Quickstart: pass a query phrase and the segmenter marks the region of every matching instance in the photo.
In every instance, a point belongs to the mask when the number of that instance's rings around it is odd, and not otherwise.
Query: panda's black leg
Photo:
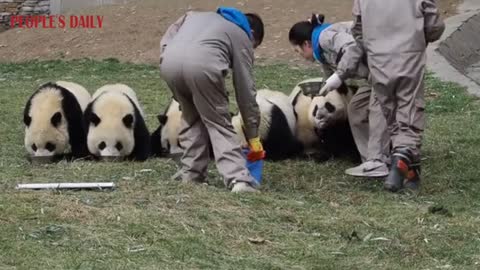
[[[134,129],[134,140],[135,144],[134,149],[129,157],[137,161],[143,161],[147,160],[150,155],[151,151],[151,145],[150,134],[143,118],[137,108],[135,106],[135,115],[136,123]]]
[[[158,127],[152,134],[150,138],[152,139],[150,141],[151,145],[151,156],[160,157],[162,153],[161,138],[161,127]]]

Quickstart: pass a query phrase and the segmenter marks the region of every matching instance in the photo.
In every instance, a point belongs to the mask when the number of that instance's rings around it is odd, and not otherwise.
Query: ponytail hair
[[[293,25],[289,32],[289,40],[292,45],[299,46],[303,45],[305,41],[311,41],[313,30],[318,26],[323,24],[325,17],[323,14],[312,14],[312,17],[308,20],[299,22]]]

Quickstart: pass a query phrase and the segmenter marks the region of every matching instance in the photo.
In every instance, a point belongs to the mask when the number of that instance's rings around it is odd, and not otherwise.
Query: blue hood
[[[314,58],[318,61],[324,64],[325,62],[323,55],[323,51],[319,44],[319,39],[322,32],[324,30],[330,26],[332,24],[324,23],[320,25],[319,25],[313,30],[312,37],[312,45],[314,53]]]
[[[220,7],[217,9],[217,13],[224,17],[227,20],[237,25],[245,31],[250,38],[251,38],[251,29],[247,18],[244,14],[244,13],[237,9],[232,7]]]

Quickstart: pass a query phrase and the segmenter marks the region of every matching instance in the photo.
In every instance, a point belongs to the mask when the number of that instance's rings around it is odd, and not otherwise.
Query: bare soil
[[[87,57],[97,59],[101,59],[113,57],[123,61],[138,63],[157,64],[159,56],[159,42],[166,28],[188,9],[205,10],[213,10],[220,5],[236,6],[247,12],[255,12],[261,15],[266,25],[266,36],[263,44],[256,52],[256,58],[271,61],[287,61],[293,64],[301,61],[293,52],[287,40],[288,30],[297,21],[306,19],[313,12],[326,14],[328,22],[351,20],[351,9],[353,0],[252,0],[236,1],[226,0],[222,1],[194,0],[133,0],[127,4],[106,6],[74,11],[72,15],[104,15],[104,27],[100,29],[78,29],[67,28],[45,29],[41,28],[33,29],[22,29],[16,28],[0,33],[0,62],[20,62],[36,59],[71,59]],[[455,14],[456,7],[461,0],[438,0],[444,18]]]

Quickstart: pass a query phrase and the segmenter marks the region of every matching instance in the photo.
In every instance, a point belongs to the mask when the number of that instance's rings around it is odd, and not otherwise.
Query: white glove
[[[327,93],[340,87],[342,83],[342,81],[338,75],[339,74],[335,73],[329,77],[326,81],[326,83],[322,88],[319,93],[319,95],[322,95]]]

